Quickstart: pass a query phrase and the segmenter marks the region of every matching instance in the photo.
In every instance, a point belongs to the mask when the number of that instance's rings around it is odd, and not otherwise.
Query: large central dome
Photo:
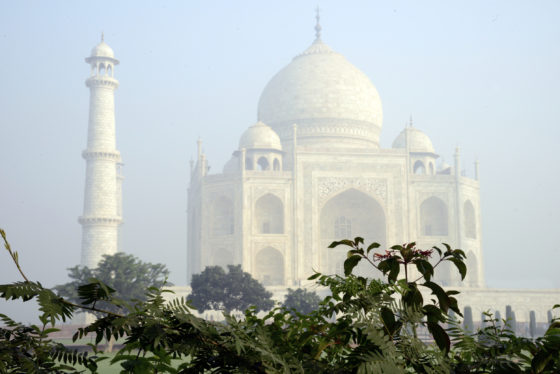
[[[297,124],[298,143],[313,145],[352,146],[378,147],[382,121],[382,105],[378,92],[367,76],[349,62],[341,54],[336,53],[318,37],[311,46],[275,75],[266,86],[260,98],[258,110],[258,119],[273,128],[280,136],[284,143],[292,138],[292,125]]]

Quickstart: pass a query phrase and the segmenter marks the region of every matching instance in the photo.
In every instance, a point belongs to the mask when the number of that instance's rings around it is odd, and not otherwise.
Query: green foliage
[[[296,313],[303,314],[309,314],[319,308],[319,304],[321,301],[321,299],[317,293],[309,291],[308,290],[299,288],[295,290],[289,288],[283,304],[284,308],[295,311]]]
[[[472,333],[461,330],[461,322],[450,315],[460,315],[455,291],[443,289],[432,281],[439,265],[446,261],[452,262],[463,278],[466,273],[464,253],[444,245],[445,249],[419,250],[413,243],[395,246],[383,253],[373,252],[380,247],[376,242],[364,248],[362,238],[332,243],[331,247],[342,245],[349,247],[345,264],[345,277],[314,273],[310,278],[330,290],[331,294],[325,298],[314,312],[294,315],[290,310],[283,307],[274,308],[261,317],[257,316],[258,306],[249,307],[241,319],[225,313],[225,323],[216,323],[196,317],[189,302],[182,298],[166,302],[159,287],[148,288],[145,297],[121,313],[98,309],[102,301],[121,310],[123,303],[114,297],[115,290],[100,280],[93,280],[78,291],[84,306],[52,296],[38,283],[26,282],[0,286],[0,296],[6,299],[38,299],[45,307],[40,318],[43,327],[21,325],[0,314],[5,327],[0,330],[0,372],[73,372],[75,364],[81,364],[91,372],[96,372],[98,361],[105,359],[93,345],[94,356],[70,351],[48,339],[47,325],[80,309],[93,310],[102,317],[76,332],[74,340],[94,333],[96,344],[111,337],[124,339],[123,348],[111,359],[112,365],[119,365],[124,373],[448,373],[560,373],[560,320],[551,318],[551,323],[544,336],[536,339],[520,338],[489,314],[484,328]],[[244,296],[232,284],[246,278],[240,267],[230,267],[229,273],[212,268],[200,280],[221,282],[226,277],[231,283],[218,283],[238,298]],[[382,281],[354,275],[353,270],[362,260],[381,271],[385,277]],[[435,343],[427,343],[419,338],[421,332],[429,334]],[[416,279],[411,279],[408,272],[412,267],[422,274]],[[420,292],[422,288],[431,294],[426,302]],[[211,304],[227,310],[223,300]],[[436,254],[440,257],[434,261],[427,260]],[[237,305],[229,310],[243,308]]]
[[[500,324],[499,319],[495,318],[489,313],[485,313],[487,326],[472,334],[466,333],[455,323],[449,330],[454,343],[453,357],[455,364],[455,373],[560,373],[560,319],[554,319],[543,337],[533,339],[518,337],[508,328],[508,324]]]
[[[76,371],[72,365],[80,364],[93,371],[97,368],[95,357],[88,357],[88,353],[67,349],[64,345],[54,342],[48,338],[49,334],[59,330],[55,328],[47,328],[48,320],[41,315],[42,326],[26,326],[14,321],[4,314],[0,314],[0,319],[5,326],[0,328],[0,373],[29,373],[72,372]]]
[[[76,266],[68,269],[71,282],[53,287],[59,295],[74,303],[85,305],[94,305],[98,308],[115,313],[126,313],[132,309],[134,302],[146,300],[146,290],[151,287],[161,288],[165,285],[171,285],[166,281],[170,273],[164,265],[144,262],[132,255],[119,252],[113,255],[104,255],[96,269],[80,266]],[[98,316],[104,313],[95,312]]]
[[[188,298],[199,311],[210,310],[222,310],[229,313],[234,310],[244,311],[251,306],[255,306],[258,311],[271,309],[275,303],[271,300],[272,294],[266,290],[263,286],[248,273],[243,271],[240,265],[229,265],[227,274],[221,266],[211,266],[207,267],[199,274],[193,274],[191,282],[192,293]]]

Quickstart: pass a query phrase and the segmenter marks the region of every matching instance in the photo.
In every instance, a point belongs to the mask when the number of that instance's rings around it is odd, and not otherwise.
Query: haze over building
[[[265,285],[294,287],[304,282],[314,269],[326,273],[343,274],[344,249],[326,249],[332,241],[362,236],[367,243],[377,241],[383,246],[415,241],[424,249],[442,241],[461,248],[467,253],[469,273],[465,283],[475,288],[484,286],[480,229],[479,184],[477,180],[460,175],[460,156],[457,148],[454,167],[441,163],[429,137],[410,122],[394,141],[391,149],[379,148],[383,115],[381,98],[369,78],[346,59],[322,41],[318,16],[314,42],[271,79],[262,92],[258,106],[258,121],[240,136],[239,145],[220,174],[207,173],[207,157],[200,150],[191,174],[188,204],[188,242],[187,279],[210,265],[240,264]],[[437,272],[438,281],[445,285],[459,286],[456,269],[447,267]]]
[[[462,282],[455,267],[446,263],[439,266],[434,280],[442,285],[459,289],[461,305],[471,307],[476,321],[480,322],[486,310],[503,314],[508,304],[517,312],[517,322],[528,322],[531,309],[540,323],[546,321],[554,300],[560,299],[559,290],[511,290],[485,288],[480,215],[480,193],[478,161],[474,163],[474,178],[466,177],[462,171],[459,148],[455,149],[453,167],[441,160],[429,137],[410,122],[393,141],[391,150],[379,147],[383,116],[380,96],[368,77],[322,41],[318,15],[314,42],[271,79],[260,96],[257,121],[240,136],[239,145],[220,173],[211,174],[199,138],[196,162],[191,162],[191,178],[188,195],[187,283],[193,274],[201,272],[206,266],[239,264],[281,298],[287,287],[309,286],[308,277],[315,270],[329,274],[343,274],[346,249],[327,249],[332,241],[362,236],[367,244],[377,240],[383,249],[391,245],[415,241],[420,248],[427,248],[444,243],[463,249],[467,256],[467,278]],[[367,276],[380,277],[371,266],[362,263],[356,271]],[[177,287],[176,292],[188,294],[188,288]]]
[[[91,54],[85,61],[91,66],[91,73],[85,84],[90,88],[90,99],[87,146],[82,155],[86,162],[86,173],[83,214],[79,219],[82,229],[81,265],[91,268],[95,268],[104,254],[115,254],[119,249],[119,228],[122,223],[122,176],[120,172],[122,166],[120,153],[116,148],[114,92],[118,86],[118,82],[114,77],[114,68],[119,62],[114,56],[113,50],[105,43],[102,36],[100,43],[92,49]]]
[[[145,261],[165,263],[171,271],[171,282],[182,285],[186,277],[188,160],[197,158],[196,139],[202,138],[210,174],[220,173],[245,130],[257,121],[256,110],[259,96],[272,76],[313,42],[312,8],[303,2],[269,3],[246,0],[219,4],[183,2],[129,4],[101,1],[95,4],[109,12],[91,12],[86,3],[50,3],[6,2],[0,5],[0,45],[7,52],[0,63],[5,78],[1,87],[2,121],[0,220],[28,275],[48,286],[67,282],[67,268],[79,264],[82,229],[75,220],[83,214],[85,161],[80,155],[85,148],[90,90],[83,86],[90,70],[82,61],[99,41],[101,30],[121,62],[116,71],[120,86],[115,96],[118,149],[127,161],[124,206],[126,224],[122,225],[122,249]],[[555,230],[560,218],[559,197],[555,190],[560,178],[555,142],[559,135],[560,53],[549,46],[559,44],[559,24],[555,20],[560,3],[545,0],[537,7],[528,3],[474,1],[467,3],[341,3],[327,0],[319,4],[324,10],[322,39],[370,78],[383,99],[383,126],[379,146],[387,151],[413,114],[414,127],[428,135],[440,157],[453,167],[455,146],[460,145],[461,174],[474,178],[474,160],[480,159],[481,233],[486,284],[492,287],[542,289],[560,286],[554,270],[558,261]],[[2,262],[1,272],[4,284],[20,278],[10,261]],[[29,306],[1,305],[6,313],[11,307],[20,316]],[[35,321],[35,314],[28,313],[28,321]]]

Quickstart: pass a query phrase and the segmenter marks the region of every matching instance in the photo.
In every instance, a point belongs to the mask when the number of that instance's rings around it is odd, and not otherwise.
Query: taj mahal
[[[368,242],[377,241],[383,246],[416,241],[419,246],[429,248],[435,244],[445,242],[463,249],[467,253],[469,273],[465,283],[472,287],[484,286],[480,226],[479,181],[461,175],[459,150],[455,153],[454,166],[438,162],[439,157],[428,135],[410,124],[394,139],[391,149],[381,149],[379,145],[383,121],[382,102],[377,90],[368,77],[322,41],[320,26],[317,22],[315,39],[310,47],[297,56],[268,82],[261,95],[258,105],[258,121],[240,136],[238,148],[219,174],[207,174],[207,157],[200,151],[192,168],[188,199],[188,278],[211,265],[239,264],[265,285],[297,287],[316,270],[326,273],[342,273],[345,250],[326,249],[332,241],[361,236]],[[440,272],[439,283],[452,286],[460,285],[456,269],[447,268]]]
[[[346,250],[326,248],[332,241],[361,236],[367,242],[379,242],[382,247],[415,241],[419,247],[427,249],[442,243],[463,249],[467,255],[468,275],[462,282],[455,267],[436,270],[437,282],[461,291],[460,303],[472,307],[475,320],[486,310],[503,311],[508,304],[516,311],[518,322],[528,321],[530,311],[536,311],[537,321],[545,321],[551,307],[560,300],[560,290],[537,290],[487,289],[484,280],[478,165],[475,161],[473,179],[462,174],[460,150],[446,157],[454,160],[452,165],[445,164],[427,135],[411,120],[393,141],[390,149],[380,148],[383,120],[382,100],[372,81],[343,56],[322,41],[318,15],[314,40],[308,48],[296,56],[267,83],[258,101],[257,119],[240,135],[237,147],[221,172],[210,175],[207,156],[199,139],[197,158],[191,162],[187,214],[187,283],[207,266],[239,264],[277,296],[285,293],[286,288],[309,287],[307,279],[315,270],[330,274],[342,274]],[[119,250],[119,228],[123,219],[121,157],[115,145],[114,93],[118,85],[114,70],[118,62],[112,49],[102,40],[85,60],[92,70],[86,84],[90,90],[90,109],[87,147],[83,154],[87,164],[83,215],[79,219],[83,229],[82,248],[82,265],[94,266],[104,253],[114,253]],[[378,277],[369,267],[356,269],[362,274]],[[176,294],[188,294],[189,286],[175,287]]]

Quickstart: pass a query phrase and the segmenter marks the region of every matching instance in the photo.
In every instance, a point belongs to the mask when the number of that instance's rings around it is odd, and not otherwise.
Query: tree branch
[[[29,280],[23,272],[19,264],[17,252],[12,252],[11,247],[8,241],[4,230],[0,228],[0,235],[2,236],[4,243],[5,248],[7,249],[11,257],[20,273],[25,280],[26,282],[30,282]]]

